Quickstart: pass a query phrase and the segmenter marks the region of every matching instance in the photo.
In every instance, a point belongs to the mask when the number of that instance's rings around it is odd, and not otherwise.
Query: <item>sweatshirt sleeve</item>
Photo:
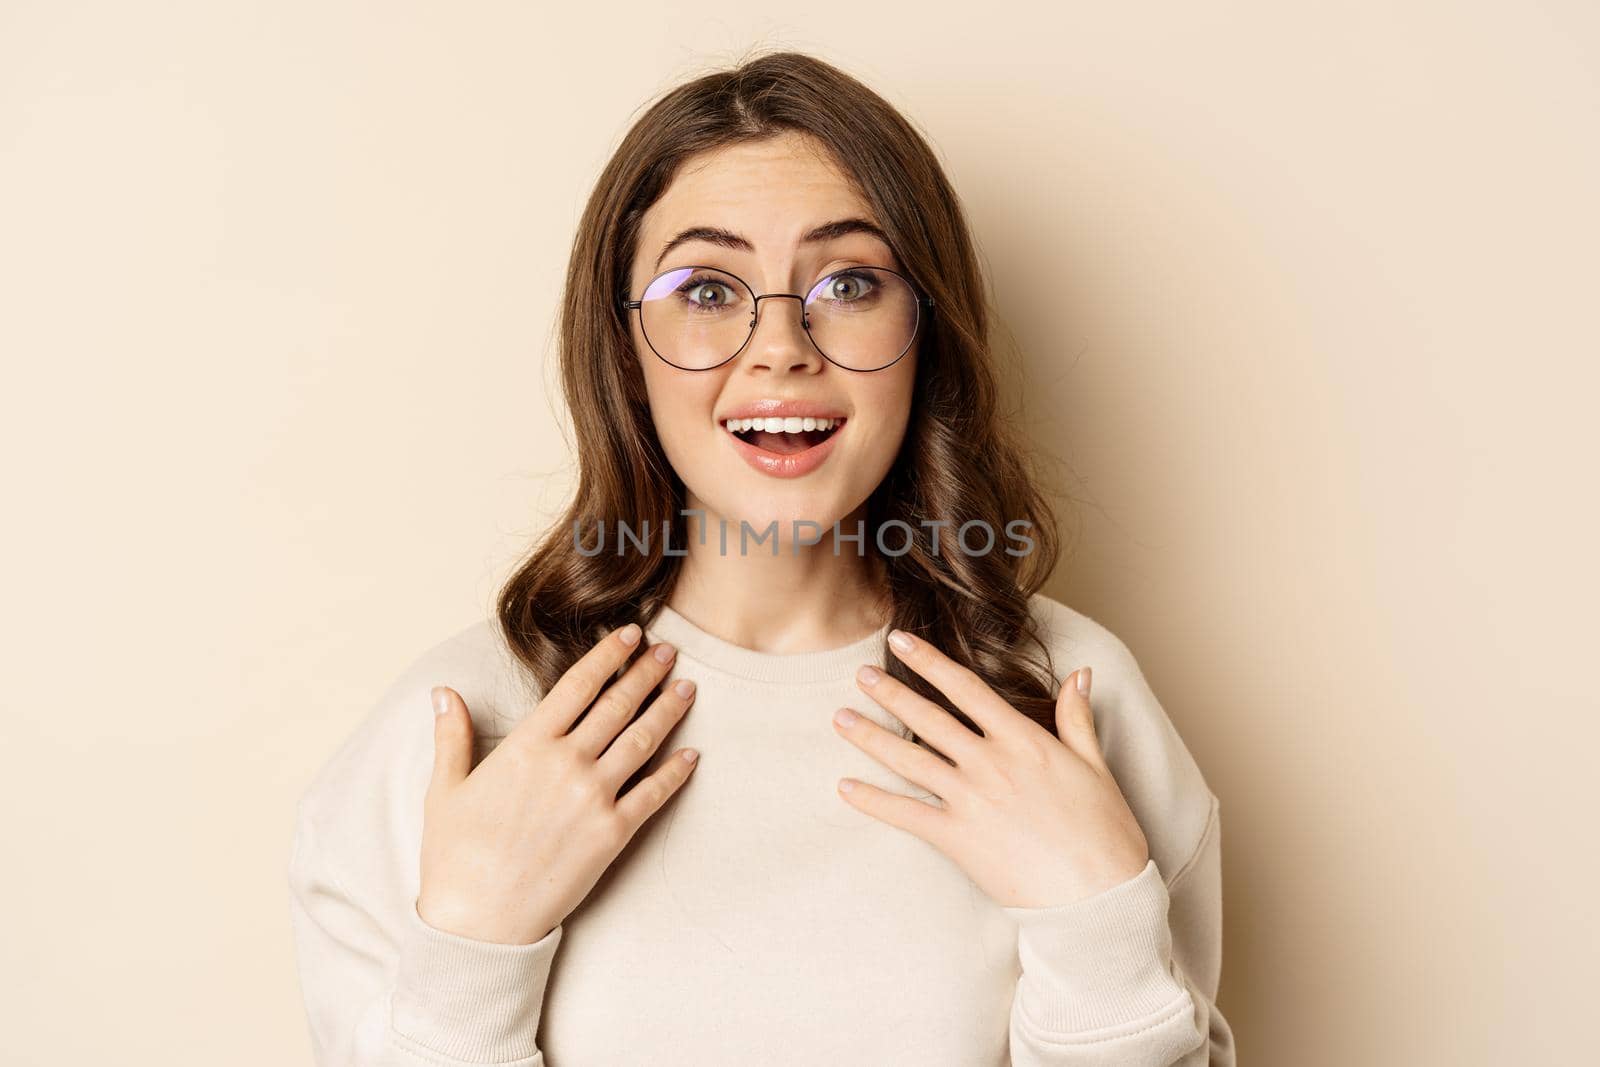
[[[1232,1030],[1215,1003],[1220,979],[1221,933],[1220,803],[1212,795],[1210,815],[1194,853],[1167,885],[1153,858],[1138,875],[1093,897],[1059,907],[1003,909],[1018,925],[1018,952],[1022,970],[1010,1017],[1010,1064],[1023,1067],[1235,1067]]]
[[[448,1067],[492,1064],[498,1067],[547,1067],[535,1042],[545,989],[563,927],[559,925],[541,940],[524,946],[479,941],[441,931],[424,922],[411,903],[399,923],[382,921],[380,907],[347,888],[323,851],[316,824],[303,813],[298,816],[289,870],[290,912],[299,973],[317,1067]]]

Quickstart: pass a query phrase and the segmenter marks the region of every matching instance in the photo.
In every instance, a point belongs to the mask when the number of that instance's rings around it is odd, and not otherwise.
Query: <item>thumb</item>
[[[1078,755],[1097,769],[1104,771],[1107,767],[1100,748],[1088,694],[1092,678],[1092,668],[1083,667],[1071,674],[1064,680],[1057,698],[1056,717],[1058,732],[1063,742]]]
[[[434,761],[430,788],[434,789],[459,783],[470,772],[473,735],[471,717],[462,698],[450,687],[436,686],[430,691],[434,712]]]

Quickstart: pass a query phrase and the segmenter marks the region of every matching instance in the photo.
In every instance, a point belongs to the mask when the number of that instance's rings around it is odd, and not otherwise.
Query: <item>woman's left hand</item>
[[[857,714],[847,726],[834,717],[835,729],[866,754],[942,800],[942,807],[849,778],[840,782],[840,796],[866,814],[919,837],[944,853],[999,905],[1021,907],[1047,907],[1077,902],[1139,875],[1149,861],[1148,843],[1101,753],[1088,698],[1077,691],[1077,679],[1091,674],[1083,667],[1063,683],[1056,707],[1057,737],[1015,709],[978,676],[921,639],[906,634],[907,647],[897,647],[901,630],[889,638],[896,655],[978,725],[986,736],[978,736],[942,708],[885,673],[867,665],[859,672],[857,685],[951,762]]]

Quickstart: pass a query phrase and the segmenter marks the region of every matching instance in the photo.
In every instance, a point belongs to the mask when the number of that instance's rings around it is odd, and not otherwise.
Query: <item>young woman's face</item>
[[[741,519],[762,532],[776,519],[780,544],[787,545],[796,520],[819,523],[825,549],[832,550],[831,526],[852,513],[881,482],[900,448],[908,421],[918,353],[916,342],[896,363],[871,372],[846,369],[823,357],[803,330],[799,299],[761,299],[757,329],[737,356],[709,370],[680,369],[658,357],[642,331],[640,311],[630,312],[630,330],[644,376],[654,426],[670,462],[686,486],[689,507],[706,509],[706,522],[727,521],[731,553]],[[630,298],[638,300],[657,275],[677,267],[712,266],[740,278],[756,293],[810,293],[817,282],[842,267],[853,265],[903,270],[886,242],[871,232],[849,232],[823,241],[802,243],[802,236],[826,223],[857,218],[878,224],[843,176],[797,135],[789,135],[709,152],[688,161],[644,218],[630,278]],[[762,402],[799,402],[844,420],[818,447],[821,432],[759,436],[751,443],[737,438],[724,424],[734,413],[761,412]],[[700,227],[725,230],[749,243],[692,238],[661,252],[682,231]],[[713,304],[737,298],[732,291],[714,286],[688,295]],[[801,526],[800,538],[816,539],[817,530]],[[853,520],[839,532],[855,535]]]

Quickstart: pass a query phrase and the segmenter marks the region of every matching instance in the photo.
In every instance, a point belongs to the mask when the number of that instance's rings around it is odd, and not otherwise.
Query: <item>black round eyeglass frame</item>
[[[852,269],[865,269],[889,274],[902,279],[913,292],[918,310],[917,320],[906,348],[892,360],[878,367],[866,369],[851,367],[834,360],[816,342],[811,333],[804,294],[770,293],[756,295],[752,286],[742,278],[724,268],[701,264],[674,266],[656,275],[645,287],[646,292],[663,275],[686,270],[711,270],[735,279],[752,295],[752,315],[749,332],[745,340],[735,352],[719,363],[706,367],[684,367],[673,362],[656,350],[641,322],[641,331],[654,354],[664,362],[678,369],[693,371],[714,370],[739,356],[753,337],[758,323],[761,300],[772,298],[793,298],[801,301],[801,322],[808,340],[822,357],[842,369],[859,373],[872,373],[893,366],[911,349],[922,329],[923,317],[921,308],[934,308],[934,298],[923,294],[915,283],[903,273],[886,268],[861,264],[839,268],[818,281]],[[628,311],[642,308],[643,300],[627,299],[625,294],[618,302],[625,317]]]

